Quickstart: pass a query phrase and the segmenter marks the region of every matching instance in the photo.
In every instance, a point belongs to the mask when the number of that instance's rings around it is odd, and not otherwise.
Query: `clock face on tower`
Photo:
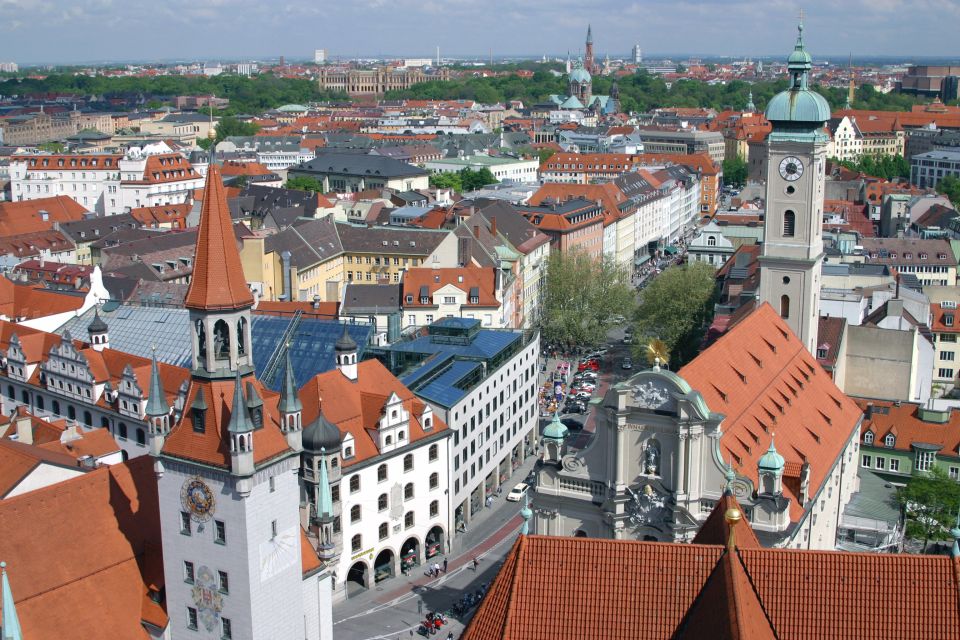
[[[181,500],[184,510],[190,513],[193,520],[197,522],[206,522],[213,516],[215,509],[215,499],[212,490],[199,478],[194,477],[187,480],[184,484],[181,490]]]
[[[801,160],[792,156],[788,156],[783,159],[779,165],[779,172],[782,178],[791,182],[797,180],[802,176],[804,168]]]

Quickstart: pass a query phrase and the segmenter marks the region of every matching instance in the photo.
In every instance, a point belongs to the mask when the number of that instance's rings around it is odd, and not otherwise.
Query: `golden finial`
[[[724,513],[724,517],[730,529],[727,546],[729,551],[733,551],[735,547],[735,528],[742,518],[741,512],[735,508],[730,508]]]

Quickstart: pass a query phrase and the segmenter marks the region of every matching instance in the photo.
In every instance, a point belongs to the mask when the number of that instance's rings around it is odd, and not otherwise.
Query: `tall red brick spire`
[[[254,300],[245,280],[239,253],[219,168],[211,162],[207,175],[196,247],[192,278],[185,300],[185,307],[202,310],[230,310],[246,308],[253,305]]]

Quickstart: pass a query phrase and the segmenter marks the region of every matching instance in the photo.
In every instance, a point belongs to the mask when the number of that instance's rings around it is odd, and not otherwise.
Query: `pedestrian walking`
[[[444,558],[443,565],[443,573],[446,574],[448,569],[448,559],[446,558]]]
[[[479,563],[478,559],[475,556],[472,561],[472,563],[474,571],[476,571],[478,567]]]
[[[434,566],[435,574],[438,578],[440,574],[440,567],[439,563],[434,563]]]

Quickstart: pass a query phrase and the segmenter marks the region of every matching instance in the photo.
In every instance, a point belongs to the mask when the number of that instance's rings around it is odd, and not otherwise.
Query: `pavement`
[[[333,607],[334,634],[337,639],[380,640],[419,637],[417,630],[428,611],[447,611],[464,595],[493,580],[507,552],[518,535],[523,520],[518,515],[523,503],[505,501],[506,489],[502,496],[495,499],[493,505],[472,518],[469,529],[455,539],[450,554],[434,558],[442,566],[445,558],[448,563],[447,572],[435,578],[425,575],[425,566],[414,568],[410,575],[390,579]],[[460,618],[448,614],[449,621],[435,638],[444,640],[449,632],[458,637],[475,611],[476,607]],[[535,464],[536,458],[530,455],[505,484],[508,488],[524,480]],[[479,559],[478,569],[473,568],[473,558]]]

